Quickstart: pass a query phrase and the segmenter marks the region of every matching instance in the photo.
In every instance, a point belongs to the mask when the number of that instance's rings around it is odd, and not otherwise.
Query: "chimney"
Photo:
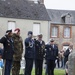
[[[43,4],[44,4],[44,0],[40,0],[40,3]]]
[[[28,0],[26,1],[30,1],[38,4],[39,3],[40,4],[44,4],[44,0]]]

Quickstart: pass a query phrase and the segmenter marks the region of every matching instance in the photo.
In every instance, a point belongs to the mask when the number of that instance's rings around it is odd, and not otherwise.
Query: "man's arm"
[[[25,43],[24,41],[25,45],[25,47],[29,47],[29,40],[27,39],[25,39]]]
[[[43,40],[43,52],[44,50],[43,54],[45,58],[45,42]]]
[[[23,39],[21,42],[21,46],[22,48],[21,53],[23,53]],[[21,39],[22,39],[22,38],[21,37]]]
[[[70,53],[68,49],[67,49],[65,53],[64,51],[64,56],[67,57]]]
[[[56,57],[57,59],[59,54],[58,51],[59,51],[57,46],[57,52]]]
[[[5,36],[0,39],[0,43],[5,43],[5,40],[6,36]]]

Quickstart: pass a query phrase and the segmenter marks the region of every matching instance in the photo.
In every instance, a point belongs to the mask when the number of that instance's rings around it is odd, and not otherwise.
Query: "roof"
[[[62,17],[67,16],[65,15],[70,15],[71,17],[71,23],[74,24],[75,24],[75,11],[69,10],[59,10],[51,9],[47,9],[47,11],[51,20],[52,23],[57,23],[62,24],[63,22],[62,21]]]
[[[70,15],[71,17],[71,14],[69,13],[65,13],[61,15],[61,17],[65,17],[66,15]]]
[[[13,18],[24,19],[37,20],[44,20],[49,21],[50,19],[48,15],[47,11],[44,5],[45,4],[39,4],[31,3],[25,0],[0,0],[0,17]]]

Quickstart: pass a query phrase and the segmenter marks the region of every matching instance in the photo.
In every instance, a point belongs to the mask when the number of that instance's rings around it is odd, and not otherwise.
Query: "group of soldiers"
[[[3,46],[4,51],[2,57],[4,61],[4,75],[10,75],[10,74],[12,68],[12,75],[19,75],[20,67],[20,62],[22,57],[23,49],[23,44],[22,39],[20,35],[20,29],[18,28],[17,27],[14,31],[14,33],[12,33],[12,30],[7,30],[5,35],[0,39],[0,43],[2,43],[4,47]]]
[[[33,33],[32,31],[28,31],[28,35],[27,33],[28,36],[25,40],[24,45],[25,43],[25,57],[24,55],[25,59],[25,71],[24,75],[31,75],[31,74],[33,67],[33,63],[35,60],[35,75],[42,75],[43,65],[43,59],[45,58],[47,65],[47,74],[50,75],[54,75],[55,61],[58,57],[58,47],[54,44],[54,40],[52,38],[48,44],[44,44],[46,43],[42,40],[43,35],[42,34],[38,34],[37,37],[37,39],[33,39]],[[8,30],[6,31],[6,35],[0,39],[0,43],[3,43],[4,48],[3,57],[5,65],[4,75],[10,75],[11,68],[12,70],[12,75],[19,75],[20,69],[20,62],[22,57],[23,49],[23,43],[22,39],[20,35],[20,29],[18,28],[14,30],[14,33],[12,33],[12,30]]]
[[[28,32],[28,36],[25,40],[25,62],[26,60],[25,68],[25,75],[31,75],[31,73],[33,66],[33,61],[35,61],[35,75],[42,75],[42,72],[43,68],[42,70],[43,66],[43,59],[45,58],[47,65],[47,74],[50,75],[54,75],[55,61],[58,57],[58,47],[54,44],[54,40],[52,38],[49,43],[50,44],[44,44],[46,43],[42,40],[43,36],[42,34],[38,34],[37,37],[37,39],[33,39],[33,33],[34,32],[30,31]]]

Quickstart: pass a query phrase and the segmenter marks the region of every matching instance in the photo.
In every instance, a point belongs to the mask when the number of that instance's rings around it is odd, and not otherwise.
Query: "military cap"
[[[50,42],[54,42],[54,39],[51,39]]]
[[[11,33],[13,31],[11,30],[7,30],[6,33]]]
[[[32,36],[33,32],[32,31],[28,31],[28,35],[31,34]]]
[[[36,36],[42,36],[42,33],[40,33]]]

